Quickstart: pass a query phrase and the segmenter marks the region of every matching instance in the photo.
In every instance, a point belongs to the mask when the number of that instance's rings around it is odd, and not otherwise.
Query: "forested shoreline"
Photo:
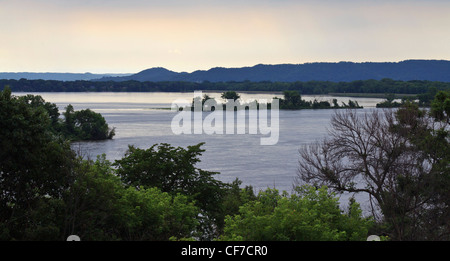
[[[420,94],[427,93],[431,87],[440,90],[450,90],[450,82],[421,81],[417,80],[411,81],[401,81],[389,79],[375,80],[361,80],[349,82],[316,81],[300,82],[252,82],[248,81],[238,82],[154,82],[128,81],[119,82],[109,81],[66,81],[44,80],[29,80],[25,79],[15,80],[6,80],[0,80],[0,86],[9,86],[13,92],[189,92],[197,90],[212,91],[247,91],[278,92],[294,90],[299,91],[302,95],[315,94],[344,93],[385,93],[408,94]]]

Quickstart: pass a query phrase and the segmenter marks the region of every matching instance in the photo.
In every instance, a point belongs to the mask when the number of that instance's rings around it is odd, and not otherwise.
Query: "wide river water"
[[[216,178],[226,182],[230,182],[238,178],[246,185],[252,185],[256,192],[268,187],[275,188],[281,191],[291,192],[297,172],[299,155],[298,151],[301,146],[326,137],[330,119],[335,110],[331,109],[287,111],[283,110],[279,111],[279,139],[277,144],[269,146],[260,145],[262,134],[216,134],[212,135],[202,134],[185,134],[177,135],[172,132],[171,123],[177,112],[159,108],[169,108],[174,101],[178,99],[192,100],[194,93],[132,93],[91,92],[87,93],[30,93],[37,95],[41,95],[46,101],[54,103],[59,107],[61,114],[68,104],[73,104],[75,111],[88,108],[103,115],[110,127],[115,127],[116,135],[112,140],[92,142],[81,142],[73,145],[74,149],[78,150],[94,159],[98,155],[105,153],[108,160],[114,161],[123,157],[129,145],[145,149],[157,143],[168,143],[172,145],[185,147],[203,142],[205,151],[201,157],[201,161],[197,166],[202,169],[219,172]],[[357,110],[362,113],[375,109],[375,105],[384,99],[370,98],[356,98],[305,95],[301,97],[306,100],[325,100],[330,101],[334,98],[347,103],[349,99],[356,100],[364,109]],[[241,99],[270,99],[281,94],[261,93],[241,93]],[[215,99],[220,97],[220,93],[204,92]],[[357,197],[357,201],[364,201],[362,197]],[[365,209],[366,202],[360,202]],[[13,93],[18,96],[26,93]]]

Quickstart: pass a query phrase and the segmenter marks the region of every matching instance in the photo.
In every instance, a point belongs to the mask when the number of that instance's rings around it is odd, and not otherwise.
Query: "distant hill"
[[[126,76],[130,74],[103,74],[81,73],[57,73],[45,72],[41,73],[25,72],[0,72],[0,79],[15,80],[25,79],[32,80],[47,80],[68,81],[72,81],[81,80],[88,81],[105,77],[122,76]]]
[[[84,81],[125,81],[132,80],[144,82],[148,81],[152,82],[171,81],[202,82],[206,81],[213,82],[227,82],[234,81],[238,82],[247,81],[257,82],[266,81],[277,82],[316,81],[349,82],[359,80],[366,80],[370,79],[379,80],[386,78],[403,81],[420,80],[450,82],[450,61],[444,60],[408,60],[399,62],[367,62],[361,63],[349,62],[327,63],[286,64],[268,65],[260,64],[252,67],[230,68],[217,67],[207,70],[198,70],[191,73],[181,72],[182,73],[172,71],[159,67],[147,69],[135,74],[103,74],[81,73],[39,73],[21,72],[17,73],[9,72],[0,72],[0,79],[17,80],[22,79],[35,80],[39,79],[44,80],[71,81],[83,80]]]
[[[158,82],[159,81],[177,81],[200,82],[206,81],[215,82],[244,81],[252,81],[257,82],[264,81],[281,82],[314,81],[348,82],[358,80],[366,80],[371,79],[380,80],[386,78],[405,81],[416,80],[421,80],[450,82],[450,61],[444,60],[407,60],[399,62],[369,62],[359,63],[349,62],[327,63],[286,64],[272,65],[266,65],[260,64],[252,67],[232,68],[226,68],[218,67],[207,70],[200,70],[189,73],[184,72],[182,73],[174,72],[161,67],[148,69],[135,74],[123,77],[103,77],[98,81],[125,81],[129,80]]]

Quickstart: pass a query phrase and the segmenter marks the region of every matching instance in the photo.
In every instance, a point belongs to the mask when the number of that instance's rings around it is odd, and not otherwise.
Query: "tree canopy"
[[[110,129],[103,116],[100,114],[88,109],[78,111],[74,111],[73,106],[69,104],[66,108],[66,110],[63,114],[65,118],[61,125],[61,129],[63,134],[69,139],[74,140],[99,140],[112,139],[115,134],[115,128]]]
[[[352,201],[347,212],[343,214],[339,206],[338,199],[324,187],[317,189],[311,186],[296,187],[295,193],[289,195],[284,193],[280,195],[276,189],[268,189],[261,191],[255,200],[243,205],[237,215],[227,217],[224,233],[221,239],[225,240],[252,241],[310,241],[365,240],[371,224],[370,218],[364,218],[357,202]]]

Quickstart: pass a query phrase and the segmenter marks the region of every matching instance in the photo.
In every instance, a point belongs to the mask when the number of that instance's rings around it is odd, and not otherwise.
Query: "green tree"
[[[28,104],[32,107],[35,108],[42,107],[47,111],[48,115],[50,118],[52,129],[55,133],[60,130],[59,119],[60,114],[57,105],[53,103],[47,102],[40,96],[38,95],[33,95],[29,94],[23,96],[17,97],[21,100]]]
[[[339,108],[339,106],[338,102],[336,98],[335,97],[332,101],[334,109],[335,108]]]
[[[63,112],[64,118],[64,123],[63,132],[65,136],[65,137],[76,136],[74,137],[78,136],[78,134],[75,129],[74,109],[72,105],[70,104],[64,109],[66,109],[64,113]]]
[[[416,95],[419,101],[419,105],[424,106],[429,106],[436,95],[438,91],[438,90],[435,86],[428,88],[427,92]]]
[[[93,111],[89,109],[78,111],[74,111],[73,107],[72,105],[68,105],[64,114],[65,118],[65,133],[67,137],[72,140],[98,140],[111,139],[115,134],[115,129],[110,129],[106,121],[102,115]]]
[[[208,111],[214,111],[216,108],[217,104],[216,100],[212,97],[206,94],[205,93],[202,97],[198,96],[193,98],[191,106],[191,110],[193,111],[196,109],[195,105],[198,104],[200,105],[201,103],[201,108],[199,107],[196,108],[198,109]],[[208,100],[210,101],[209,104],[205,104]],[[210,102],[213,101],[212,103]],[[212,107],[207,107],[210,106]]]
[[[438,92],[435,98],[431,103],[431,111],[419,110],[418,105],[408,103],[397,112],[398,123],[393,126],[392,130],[402,136],[407,138],[411,145],[408,149],[417,152],[417,162],[425,162],[425,167],[417,178],[411,178],[404,175],[400,175],[396,185],[403,193],[403,198],[408,199],[419,196],[425,203],[414,205],[412,214],[406,215],[408,223],[407,235],[413,235],[414,239],[429,240],[448,240],[450,232],[450,168],[450,149],[449,114],[450,94],[443,92]]]
[[[187,196],[179,194],[173,196],[166,192],[162,192],[157,188],[143,188],[137,189],[128,187],[119,201],[118,215],[121,232],[123,240],[151,240],[164,241],[175,238],[180,239],[192,237],[195,230],[198,224],[198,208],[189,200]]]
[[[450,124],[450,91],[441,91],[436,94],[435,98],[431,103],[431,115],[438,121],[445,121]]]
[[[204,151],[201,147],[204,143],[199,144],[185,148],[179,147],[174,147],[167,144],[163,143],[159,145],[156,144],[147,149],[141,149],[130,146],[124,157],[113,164],[117,167],[117,173],[126,185],[136,188],[140,186],[149,187],[156,187],[172,195],[182,194],[188,196],[191,200],[195,200],[196,204],[202,212],[201,224],[204,236],[209,237],[217,233],[217,225],[223,217],[223,213],[220,207],[225,193],[228,187],[225,183],[215,179],[213,176],[219,173],[202,170],[195,166],[200,161],[199,157]]]
[[[280,195],[278,191],[274,189],[268,189],[259,193],[257,199],[242,206],[238,215],[228,216],[225,222],[226,223],[223,236],[219,239],[224,240],[267,241],[297,241],[336,240],[365,240],[371,223],[370,219],[363,218],[358,204],[352,201],[349,213],[343,213],[339,208],[338,199],[328,192],[326,187],[316,189],[310,186],[296,187],[295,193],[289,196],[285,193]]]
[[[226,91],[221,94],[221,98],[225,100],[231,100],[235,101],[241,98],[239,94],[234,91]]]
[[[137,240],[168,240],[172,237],[181,238],[190,238],[197,225],[198,209],[188,197],[180,194],[173,195],[163,192],[159,188],[133,187],[128,187],[123,184],[109,161],[103,155],[98,157],[96,161],[88,160],[81,160],[75,170],[76,176],[74,184],[64,197],[64,214],[58,218],[65,221],[60,226],[63,235],[75,234],[81,237],[83,241],[116,240],[132,241]]]
[[[221,205],[223,209],[223,213],[226,215],[233,215],[239,213],[239,208],[243,205],[247,203],[256,199],[252,186],[246,186],[241,189],[242,181],[236,178],[229,186],[225,193],[223,202]]]
[[[41,106],[30,106],[29,102],[25,99],[12,96],[9,88],[5,88],[0,94],[0,206],[0,223],[2,223],[2,235],[6,238],[15,238],[19,239],[25,237],[25,233],[33,224],[30,219],[34,209],[41,203],[43,198],[48,197],[58,198],[71,185],[74,153],[72,151],[69,144],[55,136],[52,132],[52,123],[48,111]]]
[[[106,160],[105,155],[97,157],[97,161],[77,159],[77,163],[74,169],[74,180],[73,184],[63,197],[65,213],[61,218],[64,222],[61,226],[62,237],[74,234],[80,236],[84,241],[101,240],[116,240],[121,239],[119,231],[120,223],[116,221],[117,214],[120,209],[118,202],[123,195],[124,188],[120,178],[116,176],[110,162]]]
[[[283,109],[298,109],[306,105],[304,101],[301,98],[301,96],[299,92],[297,91],[285,91],[283,92],[284,96],[284,99],[281,99],[280,102],[280,108]]]

